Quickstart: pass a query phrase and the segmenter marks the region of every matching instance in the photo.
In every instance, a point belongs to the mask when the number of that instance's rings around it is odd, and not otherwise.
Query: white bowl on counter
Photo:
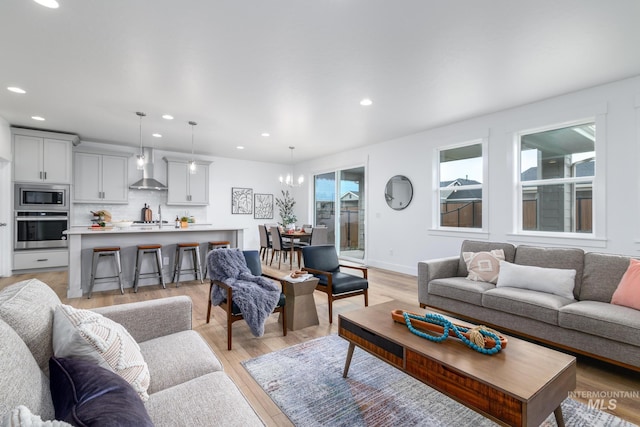
[[[132,226],[133,222],[134,221],[128,221],[124,220],[122,221],[112,221],[112,225],[118,228],[128,228]]]

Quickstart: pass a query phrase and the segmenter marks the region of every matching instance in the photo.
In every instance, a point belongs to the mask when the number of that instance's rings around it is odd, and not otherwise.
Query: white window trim
[[[563,239],[575,239],[582,242],[586,246],[604,247],[606,243],[606,163],[606,108],[604,112],[592,116],[514,132],[513,147],[514,165],[513,186],[515,193],[513,211],[513,231],[510,235],[516,240],[528,243],[553,243]],[[592,233],[563,232],[529,231],[522,229],[522,195],[523,183],[520,178],[521,170],[521,163],[520,142],[523,135],[541,132],[583,124],[595,121],[596,129],[596,140],[594,146],[596,157],[595,175],[592,179],[593,220]],[[583,182],[590,179],[580,178],[559,179],[562,183]],[[525,187],[540,181],[525,181]],[[555,180],[543,180],[545,184],[551,184]]]
[[[432,173],[433,187],[433,202],[432,227],[429,232],[435,235],[449,235],[475,237],[481,238],[482,237],[488,238],[489,222],[488,206],[489,192],[487,184],[488,180],[489,162],[489,150],[488,137],[482,137],[444,146],[438,147],[434,149]],[[459,187],[462,189],[482,189],[482,228],[454,227],[446,227],[440,225],[440,152],[448,150],[478,144],[482,146],[482,184],[477,184]]]

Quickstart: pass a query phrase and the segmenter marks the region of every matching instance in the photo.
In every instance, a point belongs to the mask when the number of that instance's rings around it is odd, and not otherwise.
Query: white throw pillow
[[[553,294],[567,298],[574,299],[573,291],[575,284],[575,280],[576,270],[572,269],[543,268],[541,267],[521,265],[500,261],[500,274],[496,286],[499,287],[513,287],[526,289]]]
[[[76,309],[68,305],[60,304],[56,309],[54,316],[53,335],[53,350],[56,357],[69,357],[92,361],[104,368],[116,373],[132,385],[143,401],[148,399],[147,391],[150,381],[150,376],[147,363],[143,359],[139,346],[123,326],[97,313],[88,310]]]
[[[500,268],[500,261],[506,260],[503,249],[496,249],[489,252],[463,252],[462,255],[467,267],[468,273],[467,279],[475,281],[483,281],[492,283],[496,283],[498,279]]]

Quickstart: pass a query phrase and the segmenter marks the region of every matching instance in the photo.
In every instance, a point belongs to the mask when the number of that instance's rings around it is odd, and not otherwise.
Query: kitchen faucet
[[[160,203],[158,208],[159,222],[159,228],[162,228],[162,216],[161,205]]]

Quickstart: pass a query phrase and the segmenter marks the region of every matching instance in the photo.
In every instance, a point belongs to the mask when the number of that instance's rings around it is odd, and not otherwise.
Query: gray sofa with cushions
[[[421,307],[432,307],[449,313],[456,317],[493,327],[502,331],[527,337],[564,349],[597,358],[635,370],[640,372],[640,311],[628,307],[611,304],[611,298],[630,262],[630,257],[610,254],[588,252],[575,248],[549,248],[525,245],[515,246],[507,243],[471,241],[463,241],[460,256],[418,262],[418,297]],[[481,252],[502,249],[505,255],[505,261],[521,265],[575,270],[574,299],[534,290],[500,286],[491,283],[466,279],[468,273],[466,264],[462,257],[462,252]]]
[[[219,360],[203,338],[192,329],[192,303],[189,297],[179,296],[143,302],[111,306],[93,310],[125,327],[138,344],[150,372],[149,399],[143,404],[155,426],[192,426],[225,425],[250,426],[263,424],[238,388],[225,373]],[[46,420],[54,420],[54,409],[51,396],[48,365],[52,352],[53,313],[60,300],[50,287],[38,280],[33,279],[11,285],[0,291],[0,422],[19,405],[25,405],[30,412]]]

